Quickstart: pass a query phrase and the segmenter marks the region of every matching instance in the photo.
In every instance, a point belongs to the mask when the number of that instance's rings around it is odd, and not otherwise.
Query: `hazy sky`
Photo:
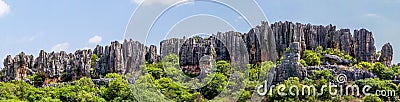
[[[124,38],[124,34],[127,25],[133,12],[142,0],[0,0],[0,40],[1,44],[0,49],[0,58],[5,58],[5,56],[10,54],[14,56],[22,51],[37,56],[40,50],[51,51],[57,51],[64,50],[72,52],[78,49],[93,48],[98,44],[107,45],[112,41],[120,41]],[[383,44],[390,42],[393,46],[395,50],[395,63],[400,62],[400,41],[399,37],[400,19],[400,0],[256,0],[265,13],[265,15],[270,23],[278,21],[289,21],[324,25],[333,24],[340,28],[350,28],[351,30],[365,28],[373,32],[375,36],[377,50],[380,50]],[[196,2],[179,6],[171,10],[159,19],[155,26],[150,33],[148,44],[154,44],[158,46],[158,42],[160,41],[176,22],[181,20],[186,17],[198,13],[205,13],[219,17],[230,23],[237,31],[245,33],[249,31],[250,27],[244,22],[242,17],[223,6],[207,2],[196,1]],[[145,0],[143,5],[149,8],[155,8],[178,0]],[[217,24],[200,22],[204,26]],[[229,30],[230,26],[221,31]],[[0,67],[4,65],[1,62]]]

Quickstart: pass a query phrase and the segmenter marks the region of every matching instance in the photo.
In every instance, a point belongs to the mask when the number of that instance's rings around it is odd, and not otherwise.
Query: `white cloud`
[[[365,14],[365,16],[370,17],[381,18],[381,16],[377,14],[373,13],[367,13],[369,14]]]
[[[0,0],[0,17],[1,17],[9,13],[10,11],[10,6],[7,4],[2,0]]]
[[[130,0],[134,3],[139,4],[143,2],[144,5],[160,4],[165,4],[163,5],[171,4],[181,1],[190,1],[188,0]]]
[[[59,52],[60,51],[64,51],[68,49],[69,47],[69,43],[65,42],[66,43],[61,43],[53,46],[51,49],[51,51]]]
[[[94,36],[87,41],[92,44],[96,44],[101,43],[102,39],[102,37],[97,35],[95,36]]]

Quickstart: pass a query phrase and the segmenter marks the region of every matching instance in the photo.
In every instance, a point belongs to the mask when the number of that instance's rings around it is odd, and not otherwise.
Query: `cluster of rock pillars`
[[[105,84],[110,80],[102,78],[108,73],[117,73],[132,76],[132,80],[141,74],[140,67],[146,63],[157,63],[166,56],[172,54],[179,55],[180,69],[186,73],[195,75],[199,75],[201,71],[201,59],[208,55],[207,60],[212,61],[226,60],[233,65],[250,64],[255,64],[266,61],[275,61],[283,56],[282,64],[278,65],[269,72],[272,79],[270,83],[276,83],[281,82],[289,77],[296,77],[303,78],[310,74],[315,70],[329,69],[334,74],[347,74],[350,80],[355,80],[376,77],[373,73],[363,70],[348,70],[342,67],[350,67],[351,62],[333,55],[325,55],[326,58],[333,62],[323,62],[321,66],[309,66],[306,68],[299,63],[300,57],[305,50],[312,50],[319,46],[341,50],[346,54],[353,56],[359,61],[363,61],[372,63],[377,62],[381,62],[389,67],[392,65],[393,53],[393,49],[389,42],[382,47],[380,58],[376,58],[376,50],[373,33],[365,29],[351,31],[350,29],[338,29],[333,25],[325,26],[287,22],[278,22],[270,25],[263,21],[261,25],[251,29],[248,33],[231,32],[220,32],[207,38],[200,37],[186,38],[174,38],[165,40],[160,43],[159,49],[160,55],[155,45],[147,46],[137,41],[127,40],[121,43],[116,41],[106,46],[97,46],[92,50],[79,50],[73,53],[62,52],[50,52],[40,51],[39,56],[27,55],[23,52],[13,57],[10,55],[4,59],[2,71],[1,81],[20,80],[28,81],[28,76],[37,73],[41,73],[44,77],[44,81],[38,84],[46,85],[52,82],[58,83],[63,82],[68,82],[79,79],[83,77],[91,77],[96,83]],[[96,55],[100,58],[92,62],[92,55]],[[286,51],[287,47],[291,50]]]

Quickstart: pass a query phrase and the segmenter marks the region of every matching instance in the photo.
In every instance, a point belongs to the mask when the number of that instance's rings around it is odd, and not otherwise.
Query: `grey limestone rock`
[[[379,62],[383,63],[385,66],[390,67],[392,66],[393,54],[393,48],[391,44],[389,43],[388,43],[384,45],[381,50],[381,54],[379,58]]]

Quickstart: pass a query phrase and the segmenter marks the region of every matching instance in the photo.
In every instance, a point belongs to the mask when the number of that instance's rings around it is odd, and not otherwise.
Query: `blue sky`
[[[124,38],[124,32],[132,14],[141,0],[47,0],[0,0],[0,42],[2,43],[0,47],[0,58],[5,58],[6,55],[15,55],[22,51],[37,56],[40,50],[51,51],[65,50],[71,53],[77,49],[94,48],[97,44],[106,45],[113,41],[119,41]],[[324,25],[333,24],[340,28],[345,28],[356,29],[365,28],[373,32],[375,36],[377,50],[380,50],[383,44],[390,42],[393,46],[395,50],[395,63],[400,62],[400,43],[398,30],[400,27],[400,12],[400,0],[327,0],[329,1],[315,0],[256,0],[265,13],[265,15],[270,23],[277,21],[289,21]],[[176,7],[160,18],[156,25],[151,32],[149,36],[150,40],[146,43],[158,45],[159,42],[177,21],[194,14],[205,13],[217,16],[222,18],[231,24],[237,31],[245,33],[251,28],[244,22],[242,17],[226,8],[210,3],[198,2],[191,3]],[[153,8],[173,2],[178,0],[145,0],[143,5],[149,8]],[[221,31],[225,31],[230,29],[230,27],[220,27]],[[208,25],[219,25],[211,23]],[[207,26],[205,22],[202,26]]]

